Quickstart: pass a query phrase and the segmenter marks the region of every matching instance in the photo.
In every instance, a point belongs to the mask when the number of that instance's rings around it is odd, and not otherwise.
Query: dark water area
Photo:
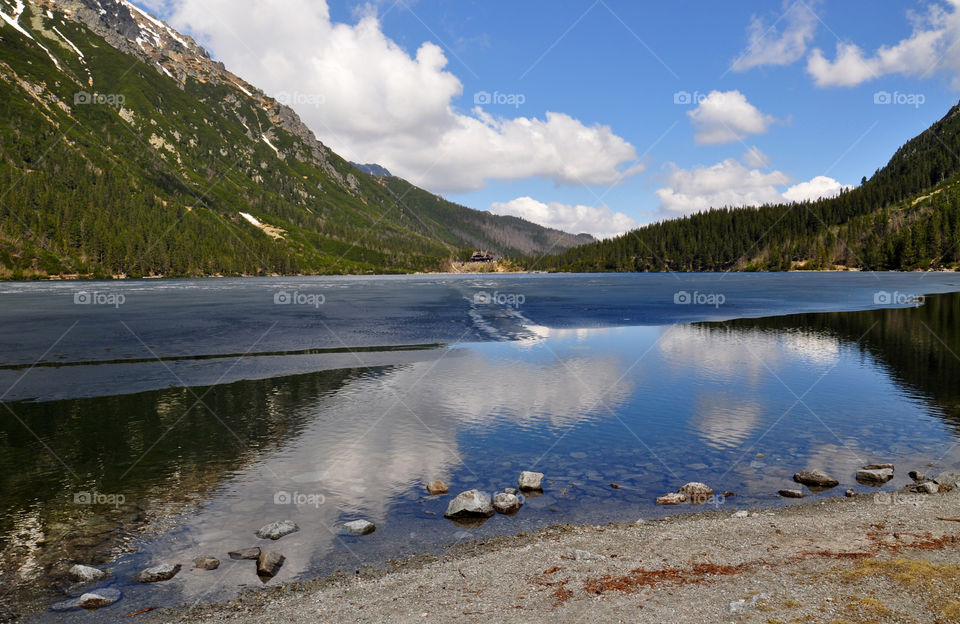
[[[268,545],[288,558],[270,585],[386,564],[387,560],[485,536],[527,531],[552,524],[621,522],[699,510],[703,507],[656,507],[654,498],[694,479],[737,495],[707,504],[726,510],[790,504],[776,495],[801,468],[825,468],[842,482],[838,488],[815,496],[841,495],[844,490],[875,491],[854,481],[854,470],[871,461],[897,463],[897,477],[883,489],[903,488],[908,470],[960,469],[960,452],[955,448],[960,420],[960,280],[952,274],[791,274],[787,275],[666,275],[346,278],[0,285],[0,584],[13,612],[25,612],[30,601],[53,602],[82,590],[63,577],[70,563],[99,565],[111,575],[94,586],[121,589],[123,600],[98,612],[39,613],[38,621],[108,621],[147,606],[222,600],[263,584],[250,561],[230,561],[226,551],[263,544],[253,532],[273,520],[293,519],[301,530]],[[461,526],[442,517],[450,496],[429,497],[423,485],[439,478],[458,491],[512,487],[523,469],[546,473],[544,494],[529,497],[516,517],[497,515],[478,526]],[[185,569],[170,582],[144,585],[129,582],[136,571],[161,562],[181,562]],[[373,520],[378,530],[362,537],[340,535],[337,523],[358,518]],[[191,570],[193,557],[210,554],[223,561],[217,571]]]

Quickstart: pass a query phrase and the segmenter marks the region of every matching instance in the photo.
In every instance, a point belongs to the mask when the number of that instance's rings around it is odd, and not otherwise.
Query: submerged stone
[[[445,513],[444,516],[448,518],[464,518],[480,516],[487,517],[493,516],[495,512],[490,497],[486,494],[479,491],[480,490],[473,489],[461,493],[451,500]]]

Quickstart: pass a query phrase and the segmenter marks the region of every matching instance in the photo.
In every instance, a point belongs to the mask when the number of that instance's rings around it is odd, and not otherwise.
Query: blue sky
[[[817,185],[795,188],[790,199],[830,194],[883,166],[898,147],[945,114],[957,102],[960,66],[960,23],[950,2],[740,2],[736,3],[603,1],[518,3],[427,0],[363,4],[351,1],[263,0],[243,9],[251,0],[156,0],[141,3],[195,37],[232,70],[272,95],[288,99],[322,140],[348,158],[379,163],[448,198],[471,207],[524,216],[543,223],[603,235],[721,203],[755,204],[777,200],[793,186],[824,176]],[[253,13],[271,4],[288,12],[282,18]]]

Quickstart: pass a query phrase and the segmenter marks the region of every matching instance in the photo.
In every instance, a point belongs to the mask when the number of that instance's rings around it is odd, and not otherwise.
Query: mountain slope
[[[482,213],[435,198],[428,215],[390,188],[382,179],[362,173],[324,146],[294,113],[228,71],[192,41],[123,0],[0,0],[0,109],[0,279],[67,274],[106,276],[377,272],[438,270],[473,246],[489,248],[503,255],[546,251],[553,244],[565,249],[578,241],[528,223]],[[488,229],[459,236],[455,223],[488,222]],[[531,243],[520,248],[499,243],[517,238]]]
[[[840,268],[882,270],[957,268],[960,263],[960,183],[960,105],[953,107],[944,118],[897,150],[887,165],[855,189],[834,198],[798,204],[771,205],[758,208],[721,208],[679,219],[652,224],[615,238],[565,251],[535,263],[535,268],[569,271],[701,271],[827,269]]]

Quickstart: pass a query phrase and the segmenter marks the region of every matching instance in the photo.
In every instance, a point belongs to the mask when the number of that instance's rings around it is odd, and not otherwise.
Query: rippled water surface
[[[386,563],[389,558],[441,549],[462,540],[568,522],[626,521],[698,509],[656,507],[655,497],[694,479],[737,495],[708,503],[725,509],[782,504],[776,494],[800,468],[825,468],[842,482],[830,496],[857,485],[852,475],[863,463],[892,461],[899,470],[887,489],[902,487],[908,470],[958,469],[957,425],[960,421],[960,294],[960,279],[951,274],[793,274],[785,275],[665,275],[343,278],[150,281],[120,283],[0,284],[0,456],[2,577],[15,612],[28,598],[51,602],[77,591],[59,574],[67,562],[98,564],[112,573],[100,586],[117,587],[125,597],[114,606],[93,613],[41,614],[39,620],[107,620],[149,606],[231,598],[242,588],[262,586],[251,561],[231,562],[225,552],[262,543],[252,533],[267,522],[292,518],[302,530],[269,545],[288,557],[272,584]],[[442,518],[449,497],[427,497],[423,484],[439,478],[457,491],[515,486],[521,469],[546,473],[544,494],[527,498],[519,514],[464,527]],[[137,586],[128,579],[143,566],[179,560],[185,569],[169,583]],[[363,538],[338,534],[339,521],[370,518],[378,530]],[[191,570],[191,559],[209,553],[224,561],[215,572]]]

